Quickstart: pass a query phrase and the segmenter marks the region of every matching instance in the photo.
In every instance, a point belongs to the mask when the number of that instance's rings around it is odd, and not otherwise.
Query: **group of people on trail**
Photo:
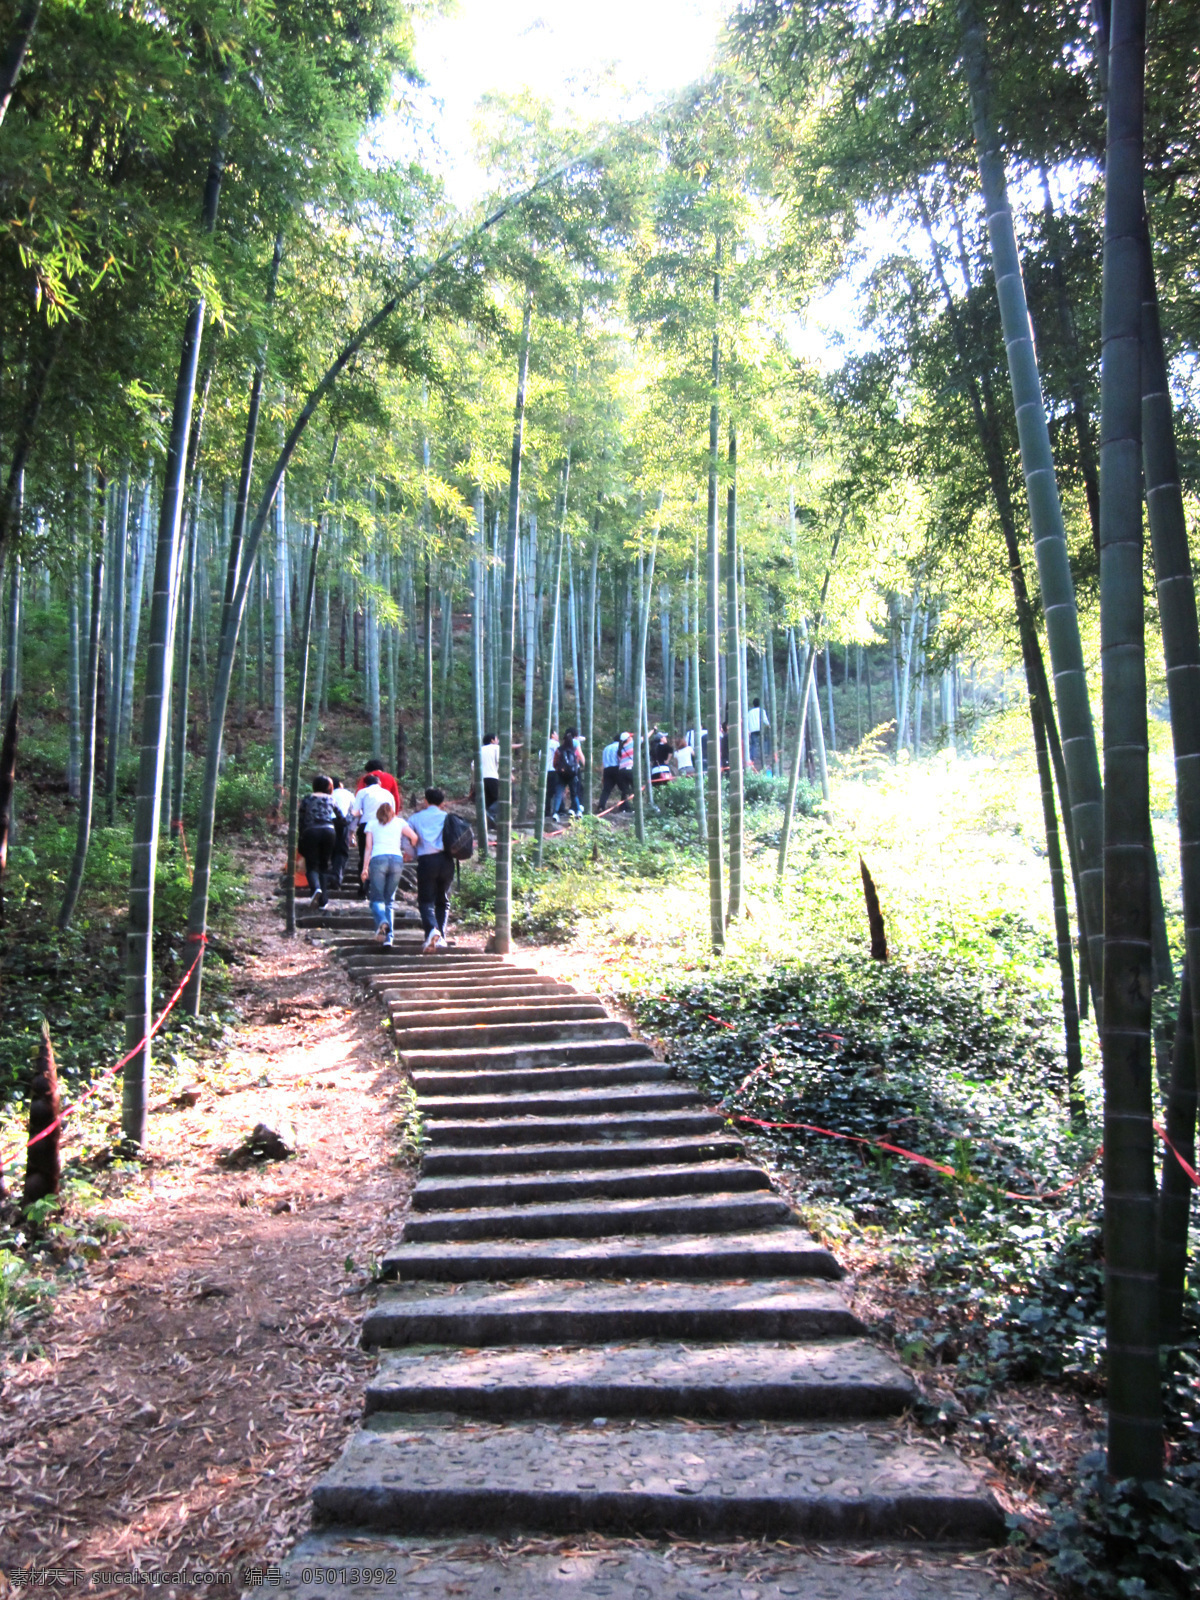
[[[375,940],[385,947],[393,945],[394,901],[406,864],[415,861],[418,905],[425,937],[422,951],[429,953],[446,946],[446,928],[456,859],[473,851],[473,837],[467,824],[445,812],[445,793],[435,786],[424,789],[424,803],[404,817],[398,783],[379,760],[369,763],[354,794],[337,778],[319,774],[300,803],[298,848],[304,859],[314,909],[325,906],[330,890],[341,888],[350,853],[351,829],[358,849],[359,879],[376,925]]]

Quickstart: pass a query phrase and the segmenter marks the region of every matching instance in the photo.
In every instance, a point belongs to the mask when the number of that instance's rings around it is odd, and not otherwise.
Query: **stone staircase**
[[[936,1552],[1003,1542],[1004,1518],[978,1473],[904,1420],[915,1391],[903,1370],[868,1338],[840,1292],[837,1260],[811,1237],[718,1113],[590,996],[514,960],[458,948],[425,958],[400,942],[389,952],[354,936],[357,911],[331,903],[313,932],[383,1001],[423,1119],[425,1151],[404,1233],[382,1259],[386,1286],[364,1321],[363,1343],[381,1352],[359,1430],[313,1492],[316,1533],[291,1558],[288,1583],[317,1591],[324,1567],[391,1570],[394,1595],[689,1597],[873,1594],[870,1564],[814,1567],[802,1589],[788,1583],[802,1557],[765,1586],[727,1587],[733,1558],[706,1566],[676,1542],[655,1550],[615,1545],[607,1568],[547,1564],[529,1548],[519,1584],[501,1556],[478,1558],[479,1541],[589,1536],[638,1541],[845,1541],[899,1544],[922,1580],[895,1579],[877,1592],[972,1599],[1001,1592],[994,1577]]]

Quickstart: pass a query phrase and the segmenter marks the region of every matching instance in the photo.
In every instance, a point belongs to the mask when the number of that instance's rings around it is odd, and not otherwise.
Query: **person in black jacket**
[[[332,886],[333,877],[332,866],[338,842],[338,822],[345,823],[332,799],[333,783],[329,776],[321,775],[313,779],[312,792],[300,799],[298,847],[304,858],[313,906],[318,908],[326,904],[326,888]]]

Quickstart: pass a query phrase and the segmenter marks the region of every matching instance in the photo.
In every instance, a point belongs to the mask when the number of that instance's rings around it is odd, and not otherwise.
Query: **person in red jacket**
[[[382,760],[373,756],[364,768],[364,777],[358,788],[365,788],[372,782],[378,783],[391,794],[397,813],[401,813],[401,796],[396,778],[385,770]]]

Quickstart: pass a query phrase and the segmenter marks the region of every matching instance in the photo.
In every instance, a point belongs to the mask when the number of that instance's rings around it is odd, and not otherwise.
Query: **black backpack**
[[[457,861],[470,860],[474,854],[475,844],[473,831],[469,824],[456,814],[447,812],[443,832],[442,850]]]

